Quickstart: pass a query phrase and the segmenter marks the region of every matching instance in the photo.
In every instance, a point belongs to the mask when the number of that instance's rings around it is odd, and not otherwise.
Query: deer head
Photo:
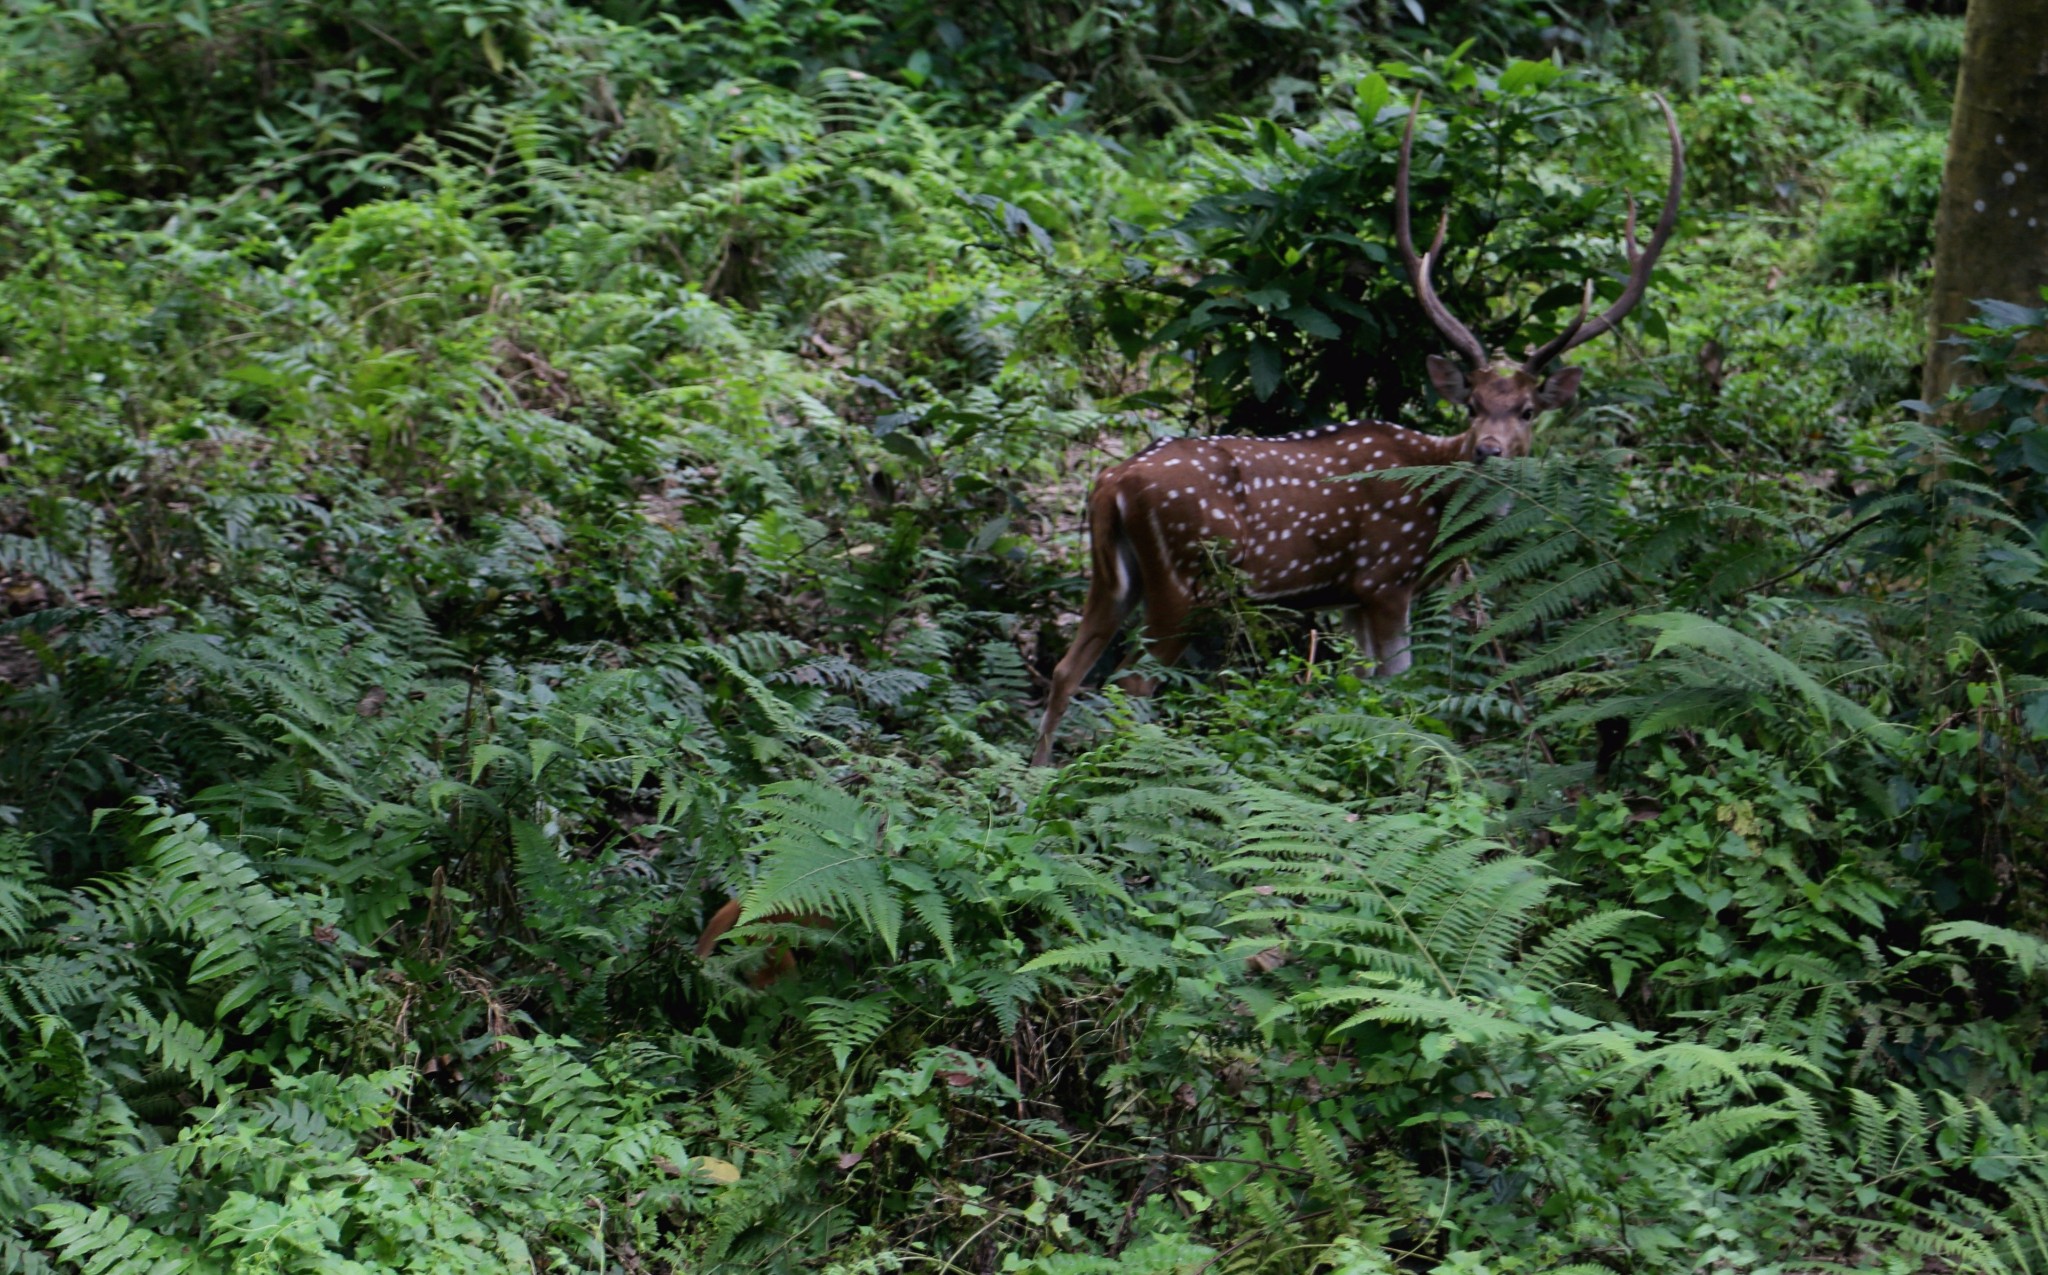
[[[1631,272],[1614,304],[1588,322],[1595,284],[1588,279],[1576,317],[1558,335],[1517,363],[1502,352],[1489,357],[1482,343],[1444,306],[1431,281],[1432,268],[1439,262],[1450,215],[1446,209],[1428,252],[1415,253],[1410,222],[1410,176],[1413,133],[1422,98],[1418,93],[1410,112],[1399,152],[1395,198],[1396,241],[1422,308],[1471,370],[1442,355],[1430,355],[1426,363],[1431,383],[1445,400],[1467,408],[1472,460],[1526,456],[1530,450],[1535,419],[1542,412],[1567,406],[1576,396],[1582,371],[1567,366],[1547,371],[1560,356],[1613,328],[1641,299],[1655,264],[1675,226],[1683,180],[1683,148],[1675,116],[1662,96],[1653,95],[1666,120],[1672,155],[1666,202],[1647,245],[1636,241],[1636,206],[1630,194],[1624,244]]]

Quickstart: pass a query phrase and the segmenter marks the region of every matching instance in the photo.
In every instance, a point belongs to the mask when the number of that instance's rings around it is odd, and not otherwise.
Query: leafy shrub
[[[1373,70],[1335,94],[1315,128],[1286,130],[1267,120],[1241,120],[1212,129],[1201,156],[1211,192],[1155,238],[1161,260],[1129,263],[1141,280],[1195,278],[1152,285],[1167,298],[1161,326],[1146,334],[1152,304],[1113,302],[1103,316],[1112,335],[1130,349],[1149,339],[1187,357],[1201,405],[1240,432],[1282,432],[1308,422],[1368,415],[1392,417],[1423,396],[1422,361],[1438,344],[1393,247],[1393,179],[1408,105],[1386,75]],[[1427,239],[1437,209],[1451,213],[1443,265],[1434,276],[1444,300],[1491,348],[1535,342],[1568,319],[1588,275],[1610,300],[1621,288],[1612,228],[1624,201],[1558,170],[1551,156],[1587,150],[1581,103],[1593,90],[1545,62],[1517,62],[1496,74],[1453,60],[1396,72],[1433,90],[1430,116],[1419,126],[1414,177],[1417,235]]]
[[[1727,208],[1760,205],[1788,208],[1798,202],[1814,183],[1812,156],[1835,149],[1855,132],[1855,124],[1839,107],[1822,96],[1810,81],[1786,72],[1718,79],[1684,104],[1681,114],[1687,145],[1689,191],[1712,207]]]
[[[1226,105],[1264,98],[1283,101],[1314,78],[1318,63],[1391,24],[1387,10],[1349,0],[1309,0],[1299,3],[1252,0],[1227,5],[1188,0],[1080,5],[1060,0],[1024,0],[963,15],[894,0],[873,6],[877,29],[852,55],[871,72],[899,76],[915,88],[951,93],[994,111],[1050,81],[1065,86],[1066,111],[1087,114],[1120,131],[1162,131],[1209,116]]]
[[[524,143],[570,159],[592,156],[615,128],[618,104],[660,87],[680,56],[700,50],[674,34],[605,20],[585,9],[548,0],[463,0],[427,5],[388,2],[300,4],[271,0],[192,15],[167,0],[132,0],[67,19],[57,4],[28,4],[10,21],[15,63],[72,106],[81,125],[76,144],[78,167],[96,184],[128,194],[172,198],[258,185],[335,210],[340,205],[407,187],[413,175],[396,154],[425,137],[483,141],[502,124],[492,109],[518,100]]]
[[[1837,275],[1860,281],[1924,268],[1932,256],[1934,220],[1938,205],[1947,138],[1941,133],[1915,132],[1874,135],[1836,152],[1826,163],[1831,194],[1818,222],[1816,250],[1823,267]]]
[[[1720,77],[1742,77],[1782,70],[1798,74],[1835,103],[1869,124],[1892,120],[1923,127],[1946,119],[1962,54],[1963,26],[1960,15],[1902,11],[1865,0],[1735,0],[1710,6],[1648,5],[1622,11],[1603,7],[1567,13],[1578,37],[1603,51],[1602,64],[1624,68],[1645,81],[1666,83],[1690,93]]]
[[[1973,610],[1982,607],[2001,621],[1983,634],[1986,649],[1955,651],[1950,658],[1965,665],[1992,655],[2032,674],[2045,653],[2042,616],[2048,616],[2048,565],[2040,538],[2048,523],[2048,365],[2041,355],[2042,332],[2048,331],[2048,308],[1982,299],[1971,321],[1959,325],[1950,339],[1966,346],[1962,361],[1971,371],[1952,391],[1958,402],[1937,406],[1911,400],[1903,405],[1929,418],[1945,410],[1960,428],[1927,428],[1914,432],[1902,454],[1911,464],[1912,487],[1879,508],[1895,537],[1887,547],[1899,554],[1925,554],[1939,541],[1945,566],[1943,593]],[[2024,734],[2048,731],[2048,700],[2036,694],[2029,699]],[[2019,697],[2000,688],[1992,701],[1999,709],[2017,710]],[[1972,708],[1981,708],[1992,687],[1980,684]],[[1979,486],[1995,486],[1997,497],[1986,500]],[[2031,677],[2015,688],[2038,689]]]
[[[2048,520],[2048,392],[2042,388],[2048,369],[2042,353],[2042,334],[2048,330],[2048,308],[1985,299],[1976,303],[1976,312],[1971,321],[1958,327],[1953,337],[1968,347],[1964,360],[1978,381],[1960,384],[1961,418],[1969,427],[1966,435],[1991,475],[2016,495],[2029,530],[2038,531]]]

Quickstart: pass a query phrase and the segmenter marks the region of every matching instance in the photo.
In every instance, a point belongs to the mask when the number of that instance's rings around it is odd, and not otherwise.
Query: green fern
[[[1938,945],[1966,939],[1972,941],[1982,950],[1996,951],[2012,961],[2022,975],[2029,978],[2048,970],[2048,942],[2037,936],[1977,921],[1951,921],[1930,926],[1923,937],[1928,943]]]
[[[836,1067],[843,1072],[853,1054],[865,1049],[886,1031],[895,1020],[899,1007],[889,999],[873,997],[850,1001],[829,997],[811,997],[806,1002],[805,1021],[819,1041],[831,1051]]]
[[[47,1241],[60,1262],[72,1263],[89,1272],[133,1271],[148,1275],[178,1275],[183,1272],[203,1272],[210,1268],[191,1253],[189,1245],[176,1244],[135,1225],[129,1218],[105,1208],[88,1208],[67,1200],[39,1206],[50,1234]]]
[[[137,814],[144,819],[136,834],[146,839],[140,870],[150,873],[165,886],[157,897],[169,926],[200,944],[186,977],[193,985],[236,979],[217,999],[215,1013],[225,1013],[254,999],[279,976],[274,962],[286,958],[286,946],[302,940],[306,922],[300,911],[267,887],[262,876],[244,856],[219,844],[197,816],[173,812],[145,798],[136,803]]]
[[[743,922],[779,912],[816,913],[859,921],[895,955],[905,917],[905,900],[892,883],[880,815],[852,795],[808,781],[790,781],[767,787],[752,807],[758,821],[760,869],[743,898]]]

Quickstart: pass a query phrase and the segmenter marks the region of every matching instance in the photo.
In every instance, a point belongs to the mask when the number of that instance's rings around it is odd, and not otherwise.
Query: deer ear
[[[1454,361],[1440,355],[1429,355],[1426,361],[1428,375],[1433,386],[1446,401],[1461,405],[1467,403],[1469,391],[1465,375]]]
[[[1581,382],[1583,369],[1578,367],[1564,367],[1552,373],[1536,391],[1535,399],[1540,408],[1547,411],[1568,406],[1575,398]]]

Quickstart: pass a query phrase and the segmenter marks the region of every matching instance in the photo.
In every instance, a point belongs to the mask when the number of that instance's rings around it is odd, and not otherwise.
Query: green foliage
[[[16,5],[0,36],[0,948],[0,1268],[33,1271],[1485,1271],[2039,1270],[2048,1242],[2041,1078],[2048,724],[2040,311],[1991,305],[1963,335],[1975,374],[1951,430],[1897,419],[1919,355],[1917,276],[1957,22],[1859,5],[1006,4],[991,10],[787,1],[684,14],[634,0],[195,4]],[[1418,606],[1414,672],[1362,681],[1343,642],[1269,623],[1152,701],[1084,694],[1064,770],[1024,767],[1032,700],[1077,608],[1081,482],[1188,412],[1260,430],[1373,411],[1420,426],[1425,322],[1389,258],[1392,155],[1418,87],[1417,221],[1450,210],[1445,297],[1495,345],[1547,336],[1591,277],[1614,292],[1625,191],[1657,191],[1666,157],[1645,85],[1673,85],[1693,158],[1685,223],[1634,322],[1585,351],[1588,391],[1525,460],[1403,476],[1443,491],[1452,580]],[[705,918],[732,897],[743,919],[700,959]]]
[[[1627,273],[1613,235],[1626,206],[1620,192],[1584,181],[1569,160],[1593,134],[1585,105],[1595,86],[1562,76],[1552,63],[1519,61],[1496,73],[1452,58],[1421,66],[1345,64],[1309,126],[1285,129],[1268,119],[1242,119],[1212,127],[1198,155],[1202,184],[1213,189],[1155,238],[1154,255],[1125,263],[1135,283],[1165,294],[1164,322],[1148,336],[1191,360],[1200,404],[1239,432],[1275,431],[1333,418],[1395,414],[1423,396],[1423,358],[1436,347],[1413,336],[1430,329],[1393,245],[1393,179],[1412,86],[1428,92],[1430,114],[1418,123],[1414,180],[1419,236],[1440,209],[1450,217],[1442,266],[1434,273],[1444,301],[1493,349],[1547,340],[1570,317],[1590,276],[1605,299],[1617,294]],[[1130,298],[1109,303],[1101,317],[1111,335],[1127,349],[1139,345],[1151,307]],[[1619,139],[1651,138],[1644,121],[1603,121],[1603,153]]]
[[[1922,125],[1945,117],[1962,51],[1961,16],[1905,11],[1870,0],[1723,0],[1707,5],[1651,4],[1620,15],[1620,25],[1635,41],[1620,57],[1644,78],[1696,90],[1711,76],[1740,76],[1778,69],[1795,70],[1834,100],[1866,120],[1897,119]],[[1597,33],[1599,18],[1611,18],[1598,10],[1588,26]]]
[[[1938,204],[1946,140],[1942,134],[1913,132],[1875,135],[1838,151],[1827,163],[1833,189],[1817,228],[1817,253],[1830,270],[1854,279],[1872,279],[1888,273],[1919,270],[1930,261],[1933,248],[1933,225]]]
[[[1685,104],[1682,120],[1688,144],[1689,189],[1711,206],[1732,207],[1754,204],[1788,206],[1795,202],[1811,179],[1811,159],[1849,141],[1856,122],[1803,78],[1781,72],[1768,75],[1721,79],[1705,86]]]
[[[1200,119],[1256,96],[1279,103],[1308,88],[1319,60],[1391,24],[1387,10],[1349,0],[1255,0],[1226,4],[1194,0],[1115,0],[1101,5],[1060,0],[1024,0],[963,13],[909,2],[875,5],[879,31],[854,57],[872,69],[897,75],[914,88],[947,93],[996,109],[1049,81],[1065,86],[1066,110],[1123,127],[1167,128]]]
[[[2043,374],[2048,372],[2039,345],[2043,331],[2048,331],[2048,306],[2032,307],[1992,300],[1979,302],[1973,322],[1958,326],[1956,338],[1968,347],[1964,360],[1983,379],[1981,384],[1962,386],[1963,418],[1968,427],[1962,452],[1982,468],[1982,473],[2014,497],[2018,513],[2029,531],[2038,534],[2048,514],[2040,495],[2040,476],[2048,473],[2048,404],[2043,397]]]
[[[154,1156],[127,1169],[132,1189],[147,1189],[149,1168],[158,1176],[196,1162],[212,1165],[214,1192],[203,1223],[208,1249],[234,1262],[298,1269],[429,1271],[452,1268],[514,1271],[598,1261],[605,1246],[652,1245],[661,1212],[708,1188],[703,1167],[653,1112],[660,1090],[637,1072],[651,1060],[630,1050],[601,1055],[602,1073],[571,1054],[577,1041],[508,1041],[502,1093],[472,1126],[408,1136],[398,1100],[417,1078],[401,1069],[351,1076],[278,1077],[274,1093],[257,1093],[207,1109],[168,1157]],[[108,1210],[55,1201],[39,1209],[56,1260],[86,1269],[212,1270],[187,1244],[172,1244]],[[654,1206],[636,1213],[626,1199]]]

